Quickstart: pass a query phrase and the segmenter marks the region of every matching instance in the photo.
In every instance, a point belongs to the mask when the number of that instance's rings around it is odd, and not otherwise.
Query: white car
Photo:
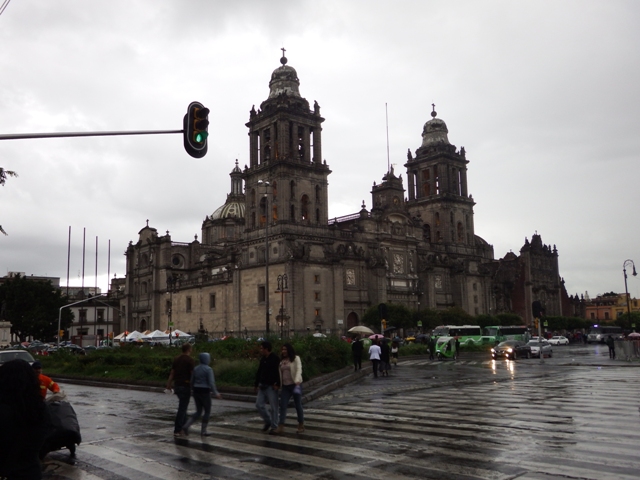
[[[552,345],[568,345],[569,341],[566,337],[562,336],[554,336],[547,341]]]
[[[527,344],[531,349],[531,356],[538,358],[543,357],[547,357],[552,358],[552,348],[549,342],[545,340],[540,341],[536,340],[530,340]]]

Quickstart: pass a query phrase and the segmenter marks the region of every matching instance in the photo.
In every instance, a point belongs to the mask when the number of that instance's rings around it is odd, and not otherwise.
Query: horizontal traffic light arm
[[[184,130],[141,130],[139,131],[114,131],[92,132],[66,132],[44,133],[7,134],[0,134],[0,140],[14,140],[25,139],[48,138],[90,137],[101,136],[113,136],[136,135],[170,134],[180,134],[184,133]]]

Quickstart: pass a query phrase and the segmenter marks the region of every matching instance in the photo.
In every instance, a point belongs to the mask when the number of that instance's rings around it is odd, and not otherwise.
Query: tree
[[[0,167],[0,185],[4,187],[7,177],[11,176],[12,177],[16,177],[18,176],[16,172],[3,169],[4,168]],[[4,235],[8,235],[2,227],[2,225],[0,225],[0,232],[4,234]]]
[[[387,328],[392,326],[398,328],[402,328],[406,329],[417,328],[416,318],[406,306],[400,304],[386,303],[388,317],[387,319]],[[381,325],[381,319],[377,305],[369,308],[361,318],[362,324],[369,326],[378,331]]]
[[[462,308],[457,306],[455,307],[451,307],[443,311],[439,311],[440,323],[442,325],[466,325],[475,324],[475,319]]]
[[[55,338],[58,333],[58,320],[61,307],[67,304],[66,297],[62,296],[61,291],[53,286],[50,281],[45,282],[33,280],[19,275],[8,280],[0,286],[0,304],[2,308],[4,320],[8,321],[12,324],[11,332],[19,337],[21,342],[30,337],[45,341]],[[73,320],[73,313],[68,309],[62,309],[61,328],[66,330]]]

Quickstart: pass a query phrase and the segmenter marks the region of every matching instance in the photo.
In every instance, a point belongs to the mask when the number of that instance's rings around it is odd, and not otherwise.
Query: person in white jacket
[[[298,424],[297,433],[304,433],[304,418],[302,404],[302,393],[301,389],[302,379],[302,366],[300,357],[296,355],[293,346],[289,343],[282,345],[281,354],[281,360],[279,368],[281,391],[280,402],[279,423],[276,433],[283,433],[289,399],[293,396],[295,408],[296,408]]]
[[[374,378],[378,378],[378,370],[380,362],[381,354],[381,349],[379,345],[378,346],[378,341],[374,339],[372,344],[369,349],[369,354],[371,362],[372,362]]]

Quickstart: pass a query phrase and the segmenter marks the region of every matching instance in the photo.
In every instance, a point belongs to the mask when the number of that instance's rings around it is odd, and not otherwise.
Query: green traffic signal
[[[195,158],[202,158],[207,152],[208,125],[209,125],[208,115],[210,111],[199,102],[192,102],[187,109],[187,113],[184,117],[183,123],[184,127],[183,131],[184,145],[186,152],[191,156]]]
[[[208,136],[208,132],[204,131],[200,131],[195,133],[195,141],[198,143],[203,143],[206,139]]]

